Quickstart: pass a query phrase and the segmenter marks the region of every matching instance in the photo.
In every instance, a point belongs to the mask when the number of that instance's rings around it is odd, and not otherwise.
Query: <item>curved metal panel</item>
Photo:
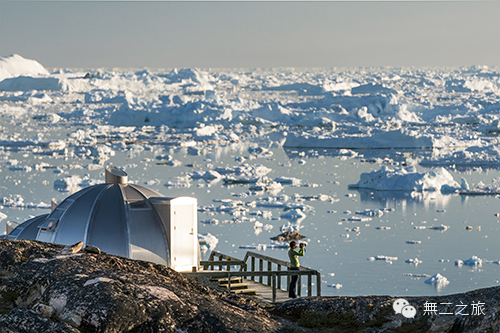
[[[80,191],[69,197],[61,203],[58,207],[67,207],[64,213],[60,218],[58,225],[55,231],[53,242],[58,244],[69,245],[74,244],[81,241],[85,241],[85,234],[88,221],[91,214],[94,203],[99,194],[106,189],[110,185],[103,184],[99,184]],[[70,205],[66,206],[68,200],[73,200],[75,196],[76,200]],[[58,210],[57,206],[55,210]]]
[[[133,186],[127,186],[129,185],[125,186],[122,186],[122,191],[124,195],[125,200],[131,202],[129,201],[143,200],[148,198],[144,195]]]
[[[120,186],[123,196],[127,203],[126,210],[130,244],[130,258],[135,259],[144,260],[154,262],[161,264],[167,265],[166,257],[168,252],[166,241],[165,232],[162,227],[161,222],[145,195],[132,186]]]
[[[103,192],[97,201],[92,213],[88,227],[87,234],[87,240],[86,244],[93,245],[99,247],[102,251],[121,256],[129,257],[129,245],[127,220],[124,201],[119,184],[110,186],[109,187]]]
[[[35,240],[37,236],[38,232],[38,225],[42,223],[46,219],[49,214],[44,214],[35,217],[24,222],[15,228],[12,232],[5,236],[5,239],[26,239]]]
[[[163,195],[158,192],[140,185],[132,184],[127,185],[133,188],[139,192],[147,198],[154,197],[163,197]]]
[[[91,190],[97,186],[103,186],[106,184],[100,184],[88,187],[87,187],[75,193],[74,193],[59,203],[56,208],[58,207],[62,207],[67,208],[68,202],[71,200],[76,200],[86,193],[87,192]]]
[[[147,210],[146,209],[136,210],[132,209],[128,211],[128,220],[130,235],[130,258],[135,259],[150,261],[165,265],[167,264],[167,246],[165,237],[165,233],[157,216],[155,211],[152,208]]]

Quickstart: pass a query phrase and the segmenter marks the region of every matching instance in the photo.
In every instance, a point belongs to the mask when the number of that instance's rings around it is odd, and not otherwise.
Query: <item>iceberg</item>
[[[449,282],[447,278],[438,273],[425,280],[424,282],[430,284],[434,284],[442,286],[445,285],[449,284]]]
[[[469,259],[465,260],[455,260],[455,265],[460,266],[464,265],[473,266],[481,266],[483,261],[482,259],[474,255]]]
[[[206,234],[198,234],[198,239],[200,246],[201,252],[205,253],[209,250],[213,250],[219,242],[218,238],[209,233],[204,233]]]
[[[349,185],[349,188],[363,188],[380,191],[413,191],[417,192],[428,191],[439,191],[443,193],[452,193],[456,190],[460,190],[460,185],[455,181],[450,173],[445,169],[440,167],[424,173],[419,173],[414,166],[397,169],[392,169],[384,166],[379,170],[361,174],[359,182],[356,184]]]
[[[7,57],[0,57],[0,82],[7,78],[11,78],[21,76],[30,76],[32,77],[42,75],[49,75],[49,72],[38,62],[34,60],[26,59],[19,55],[15,54]]]
[[[292,209],[285,213],[281,214],[281,218],[285,218],[291,220],[297,220],[302,219],[306,217],[306,214],[300,209]]]

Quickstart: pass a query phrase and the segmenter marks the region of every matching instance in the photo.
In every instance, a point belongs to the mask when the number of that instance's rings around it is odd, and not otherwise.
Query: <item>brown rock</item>
[[[289,232],[285,232],[277,236],[271,238],[271,240],[282,241],[286,241],[299,240],[305,238],[306,236],[301,235],[299,232],[295,231],[287,231]]]
[[[79,242],[77,243],[72,245],[66,246],[61,250],[61,254],[65,255],[70,254],[74,254],[78,252],[82,249],[83,245],[83,242]]]
[[[51,318],[55,311],[53,307],[48,305],[42,304],[38,303],[40,304],[35,305],[34,310],[37,314],[45,318]]]
[[[97,255],[101,254],[101,250],[97,247],[92,245],[87,245],[84,249],[85,252],[91,254],[97,254]]]

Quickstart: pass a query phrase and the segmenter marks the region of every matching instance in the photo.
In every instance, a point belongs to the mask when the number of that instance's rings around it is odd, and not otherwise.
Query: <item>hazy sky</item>
[[[47,68],[58,67],[95,68],[102,67],[148,67],[152,68],[193,67],[296,67],[425,66],[500,65],[500,1],[468,2],[354,2],[350,1],[336,2],[152,2],[136,1],[132,2],[16,1],[0,0],[0,57],[16,53],[38,61]]]

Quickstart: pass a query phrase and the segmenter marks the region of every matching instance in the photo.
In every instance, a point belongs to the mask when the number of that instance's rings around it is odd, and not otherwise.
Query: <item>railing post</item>
[[[272,274],[272,302],[273,304],[276,303],[276,274]]]
[[[298,275],[297,288],[297,296],[300,297],[301,297],[301,274]],[[300,273],[300,270],[299,271]]]
[[[262,272],[263,270],[263,259],[259,259],[259,271]],[[261,283],[262,285],[263,281],[263,276],[261,275],[259,275],[259,283]]]
[[[278,277],[277,286],[278,289],[281,289],[281,277],[283,276],[279,275]],[[281,265],[278,264],[277,266],[277,270],[280,271],[281,271]]]
[[[242,268],[244,272],[247,272],[247,269],[246,260],[244,264],[242,267],[240,265],[240,270]],[[249,276],[245,276],[244,279],[247,279],[248,277]]]
[[[272,271],[272,262],[270,261],[268,261],[267,269],[268,273],[270,271]],[[267,285],[270,286],[271,284],[271,276],[268,275],[267,278]]]
[[[222,266],[223,268],[222,264],[222,262],[219,266],[219,271],[222,271]],[[223,260],[223,259],[220,255],[219,260],[221,263]]]
[[[316,286],[317,292],[317,296],[320,297],[321,295],[321,273],[317,272],[316,274],[317,280],[317,284],[316,282],[317,288]]]
[[[229,270],[228,275],[228,284],[227,286],[229,294],[231,291],[231,273]]]
[[[308,275],[307,274],[308,283],[307,296],[310,297],[312,296],[312,275],[310,271]]]
[[[289,280],[291,279],[290,275],[287,274],[287,278],[286,291],[289,292],[290,284],[291,281]],[[291,268],[287,267],[287,270],[290,271],[290,269]]]
[[[255,272],[255,257],[252,256],[251,259],[251,272]],[[253,276],[251,277],[252,281],[255,281],[255,276]]]

